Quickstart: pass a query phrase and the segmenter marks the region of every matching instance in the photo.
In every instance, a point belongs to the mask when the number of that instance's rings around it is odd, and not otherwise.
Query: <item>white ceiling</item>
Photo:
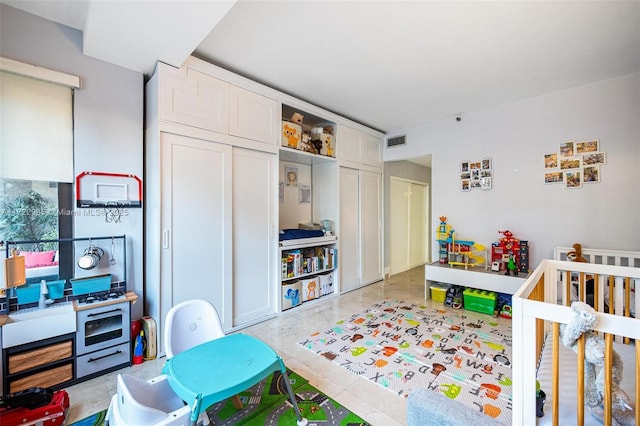
[[[389,1],[196,1],[0,0],[9,5],[83,31],[84,54],[149,74],[157,59],[177,66],[193,54],[270,86],[385,132],[460,115],[500,104],[634,72],[640,72],[640,1]]]

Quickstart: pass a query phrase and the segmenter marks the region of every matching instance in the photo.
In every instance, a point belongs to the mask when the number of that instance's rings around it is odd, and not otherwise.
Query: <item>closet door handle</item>
[[[162,245],[163,249],[169,249],[170,237],[170,230],[166,229],[163,231],[162,240]]]

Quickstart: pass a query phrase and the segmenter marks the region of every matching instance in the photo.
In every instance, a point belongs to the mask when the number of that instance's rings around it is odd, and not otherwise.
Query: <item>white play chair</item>
[[[190,421],[191,409],[173,392],[164,374],[149,380],[144,380],[127,374],[117,374],[117,393],[112,397],[105,421],[105,426],[179,426],[188,425]]]
[[[207,301],[200,299],[194,299],[179,303],[172,307],[167,314],[164,327],[164,347],[167,360],[178,354],[199,344],[225,336],[218,314],[214,306]],[[237,410],[243,409],[243,405],[239,397],[236,395],[230,399]],[[201,415],[201,420],[204,425],[209,424],[208,419]]]

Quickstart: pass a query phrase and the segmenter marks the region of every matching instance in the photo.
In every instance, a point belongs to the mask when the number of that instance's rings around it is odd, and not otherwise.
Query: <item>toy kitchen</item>
[[[131,365],[132,357],[130,333],[130,306],[138,297],[127,289],[127,243],[125,235],[113,236],[48,240],[7,242],[2,265],[3,288],[0,289],[0,338],[2,349],[2,362],[0,366],[1,387],[3,394],[12,393],[35,387],[58,389]]]

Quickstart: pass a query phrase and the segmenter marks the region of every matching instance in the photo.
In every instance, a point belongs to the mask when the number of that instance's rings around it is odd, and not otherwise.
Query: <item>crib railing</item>
[[[573,274],[593,276],[597,287],[610,286],[609,297],[609,310],[604,312],[604,298],[602,294],[598,295],[597,301],[599,316],[595,330],[605,337],[605,385],[608,390],[605,394],[605,424],[611,424],[611,368],[614,336],[621,341],[628,342],[632,339],[640,339],[640,320],[630,317],[631,307],[635,313],[640,305],[640,296],[636,292],[633,296],[629,289],[640,281],[640,268],[549,260],[543,260],[539,266],[533,271],[523,285],[512,297],[513,317],[512,321],[513,333],[513,425],[535,424],[535,385],[537,366],[546,334],[552,332],[553,373],[552,394],[555,398],[559,393],[558,372],[559,336],[560,324],[566,324],[571,321],[574,315],[569,306],[558,304],[558,277],[569,277]],[[578,410],[576,414],[577,424],[582,425],[584,420],[584,338],[582,343],[578,343],[578,372],[576,377],[578,388]],[[551,413],[554,424],[558,424],[558,401],[554,399],[551,403]],[[636,388],[635,406],[640,408],[640,379],[636,373]],[[636,345],[636,372],[640,371],[640,345]],[[640,425],[640,415],[636,409],[636,423]],[[571,283],[570,279],[564,278],[563,283]],[[535,335],[535,339],[528,338]]]

